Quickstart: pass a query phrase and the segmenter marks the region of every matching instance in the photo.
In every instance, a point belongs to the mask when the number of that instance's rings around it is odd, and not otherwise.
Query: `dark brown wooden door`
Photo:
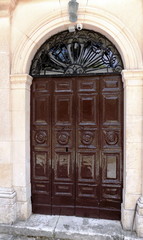
[[[33,212],[38,213],[52,214],[71,215],[90,217],[116,219],[120,219],[120,214],[122,195],[122,152],[123,140],[122,136],[123,124],[123,99],[121,75],[106,75],[105,76],[62,78],[35,78],[32,85],[31,104],[31,170],[32,192],[32,200]]]

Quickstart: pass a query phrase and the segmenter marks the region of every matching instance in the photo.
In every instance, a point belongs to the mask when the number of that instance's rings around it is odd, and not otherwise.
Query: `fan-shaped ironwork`
[[[60,33],[53,36],[44,43],[37,52],[32,62],[32,65],[29,73],[33,76],[58,75],[83,75],[99,73],[120,72],[123,68],[123,64],[119,53],[114,45],[104,36],[96,32],[87,30],[80,31],[76,31],[73,33],[68,32],[70,31],[65,31]]]

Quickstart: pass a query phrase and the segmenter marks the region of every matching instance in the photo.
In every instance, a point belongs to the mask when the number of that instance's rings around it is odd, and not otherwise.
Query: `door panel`
[[[100,122],[101,142],[100,147],[101,154],[100,163],[101,173],[102,177],[100,190],[101,188],[100,203],[100,217],[111,219],[120,219],[120,212],[122,197],[121,199],[122,193],[121,195],[122,183],[122,149],[123,145],[122,134],[123,118],[122,120],[123,106],[123,101],[121,79],[119,76],[113,77],[112,76],[108,77],[104,76],[101,81],[100,102],[100,108],[102,109],[100,117],[101,121]]]
[[[32,179],[31,177],[32,187],[32,199],[33,205],[32,203],[33,212],[38,213],[42,213],[51,214],[51,114],[49,110],[51,105],[51,95],[49,83],[43,79],[38,79],[38,81],[33,81],[32,87],[31,108],[32,115],[31,116],[31,160],[32,158],[31,167],[31,173]]]
[[[53,214],[72,215],[101,218],[116,219],[120,219],[121,204],[122,198],[122,171],[123,125],[123,98],[121,77],[118,75],[107,75],[103,76],[85,77],[63,78],[37,78],[33,80],[32,88],[31,107],[31,127],[32,131],[31,136],[31,172],[32,190],[33,212],[38,213]]]
[[[48,164],[48,153],[43,151],[44,152],[37,151],[36,153],[36,150],[33,154],[34,163],[33,170],[33,175],[35,179],[39,179],[43,178],[47,180],[51,179],[50,178],[49,174],[50,170],[50,166]]]
[[[116,94],[106,94],[108,93],[101,95],[103,96],[103,100],[102,105],[103,106],[102,113],[103,120],[102,121],[105,126],[109,124],[115,125],[119,125],[120,123],[120,95],[118,94],[114,95]]]
[[[99,81],[98,77],[91,78],[87,78],[80,79],[79,82],[76,97],[78,100],[77,104],[76,133],[76,193],[75,214],[78,216],[86,216],[86,217],[90,216],[95,217],[99,216],[99,210],[97,209],[99,201],[99,148],[98,150],[99,142],[98,138],[99,134],[99,123],[98,116],[99,94]]]
[[[53,109],[52,114],[52,137],[53,135],[52,144],[52,214],[61,214],[74,215],[75,183],[75,175],[74,171],[75,167],[75,130],[74,107],[74,84],[72,79],[63,79],[65,80],[59,79],[55,79],[53,82],[53,100],[52,104]]]
[[[71,120],[72,112],[71,113],[72,102],[72,98],[68,96],[57,96],[56,94],[55,99],[55,121],[57,124],[60,123],[63,125],[63,123],[67,123],[71,122],[72,118]]]

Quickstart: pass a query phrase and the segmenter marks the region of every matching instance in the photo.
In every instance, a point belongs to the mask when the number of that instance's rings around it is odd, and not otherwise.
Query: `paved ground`
[[[134,233],[128,232],[123,230],[119,221],[102,220],[89,218],[74,217],[56,216],[50,216],[40,215],[36,214],[31,216],[27,221],[22,221],[15,223],[12,225],[8,225],[0,224],[0,240],[133,240],[138,239]]]

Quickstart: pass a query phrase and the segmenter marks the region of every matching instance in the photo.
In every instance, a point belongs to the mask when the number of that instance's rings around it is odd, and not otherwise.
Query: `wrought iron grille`
[[[96,32],[87,30],[80,31],[76,31],[73,33],[68,32],[70,31],[65,31],[60,33],[53,36],[44,43],[36,53],[31,66],[30,73],[32,76],[61,75],[83,75],[99,73],[120,73],[123,68],[123,64],[119,53],[115,46],[104,36]]]

